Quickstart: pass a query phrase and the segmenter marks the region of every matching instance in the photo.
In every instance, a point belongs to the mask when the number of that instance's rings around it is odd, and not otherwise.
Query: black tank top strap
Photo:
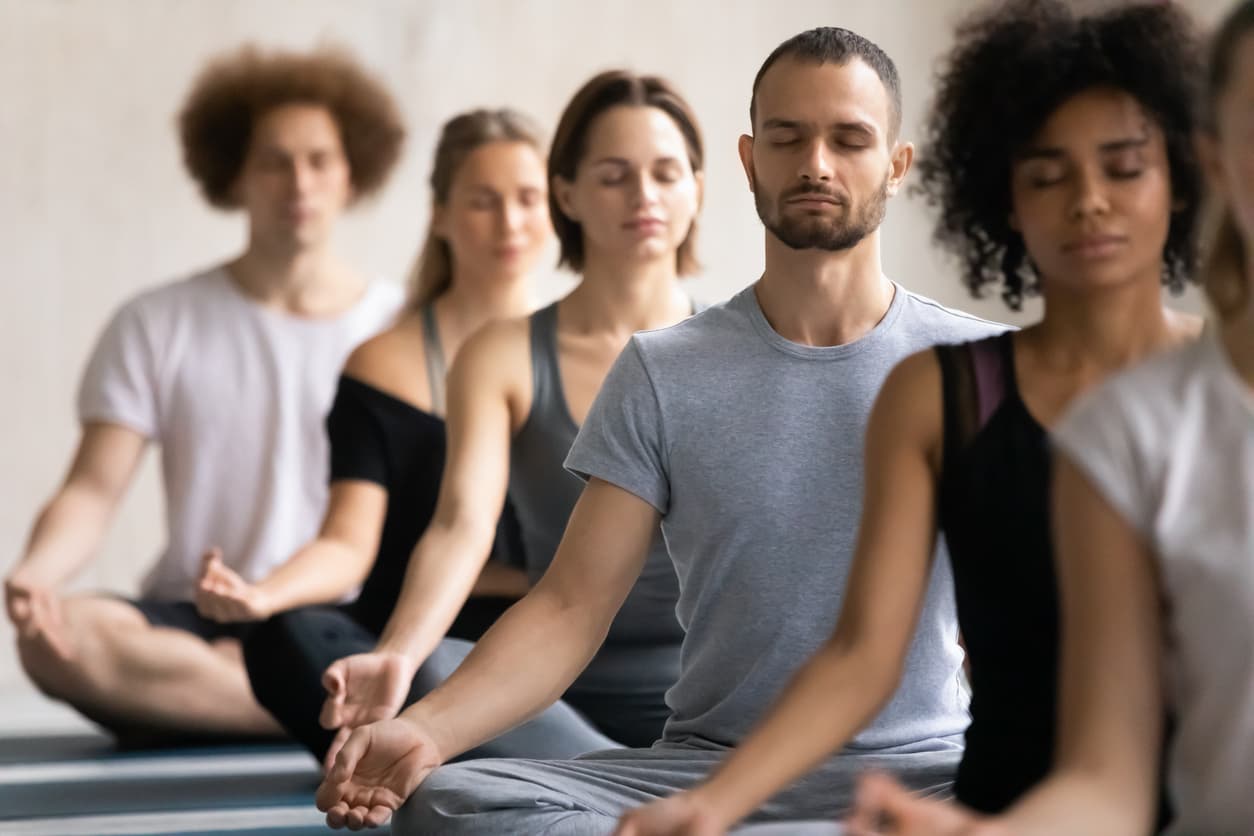
[[[949,462],[980,433],[1013,389],[1013,359],[1009,332],[977,341],[955,345],[935,346],[942,377],[944,460]]]

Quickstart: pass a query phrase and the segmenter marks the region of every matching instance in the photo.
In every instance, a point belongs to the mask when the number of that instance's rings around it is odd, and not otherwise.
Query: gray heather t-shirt
[[[831,635],[840,607],[854,548],[862,503],[864,430],[871,404],[890,369],[908,355],[936,344],[974,340],[1002,331],[1004,327],[949,309],[897,286],[888,313],[872,331],[852,344],[815,348],[790,342],[770,328],[751,286],[727,301],[673,327],[634,335],[607,377],[566,461],[573,473],[610,482],[648,501],[662,513],[661,527],[681,585],[677,614],[685,631],[679,682],[666,694],[671,713],[663,739],[674,741],[696,738],[723,745],[735,744],[749,731],[795,671]],[[961,657],[949,560],[942,554],[936,563],[901,687],[876,720],[851,742],[852,749],[910,751],[949,748],[968,723],[967,703],[959,678]]]

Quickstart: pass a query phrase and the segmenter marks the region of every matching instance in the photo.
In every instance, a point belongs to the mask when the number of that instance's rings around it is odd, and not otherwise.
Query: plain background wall
[[[905,89],[905,137],[917,137],[936,58],[948,45],[954,21],[975,4],[961,0],[603,0],[0,0],[0,433],[0,573],[19,558],[34,514],[61,480],[77,437],[73,398],[86,356],[112,310],[137,291],[234,255],[244,243],[242,219],[206,208],[182,169],[173,121],[194,75],[208,57],[245,41],[304,48],[327,40],[346,45],[392,86],[410,122],[406,155],[386,191],[342,225],[341,250],[364,269],[398,282],[409,266],[424,230],[429,197],[424,180],[440,122],[468,107],[512,104],[553,125],[568,96],[594,72],[617,65],[670,77],[691,100],[702,122],[707,145],[707,190],[699,253],[707,269],[691,286],[703,300],[719,301],[754,280],[761,270],[761,232],[736,154],[736,138],[747,130],[749,86],[762,59],[781,40],[812,26],[840,24],[878,42],[898,62]],[[886,271],[912,289],[992,318],[1028,322],[1036,311],[1012,318],[996,299],[972,301],[961,287],[952,263],[930,246],[930,215],[918,199],[907,197],[892,202],[883,240]],[[98,557],[74,587],[130,592],[161,546],[164,520],[156,458],[150,454]],[[28,689],[17,666],[8,619],[0,619],[0,692]],[[1186,3],[1208,22],[1224,12],[1222,0]],[[545,287],[554,295],[571,279],[550,274]],[[1198,310],[1196,295],[1180,303]]]

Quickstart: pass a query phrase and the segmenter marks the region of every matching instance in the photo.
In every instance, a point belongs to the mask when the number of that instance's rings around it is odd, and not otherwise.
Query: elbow
[[[845,635],[839,632],[817,653],[816,662],[840,681],[832,684],[836,687],[853,682],[857,688],[877,710],[890,700],[899,686],[905,671],[905,654],[860,637]]]

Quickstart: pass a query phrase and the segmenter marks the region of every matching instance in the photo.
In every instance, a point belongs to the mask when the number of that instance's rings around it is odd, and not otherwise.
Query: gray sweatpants
[[[485,760],[444,766],[432,773],[395,817],[392,833],[402,836],[494,836],[501,834],[543,834],[547,836],[600,836],[611,833],[619,817],[628,810],[698,783],[727,753],[727,748],[662,742],[648,749],[620,749],[594,752],[569,760]],[[908,786],[931,795],[947,796],[962,749],[957,740],[951,748],[901,754],[842,754],[771,799],[754,816],[738,833],[756,836],[785,832],[802,836],[834,836],[840,832],[836,823],[851,803],[856,777],[868,767],[890,771]],[[767,825],[788,821],[787,827]]]

